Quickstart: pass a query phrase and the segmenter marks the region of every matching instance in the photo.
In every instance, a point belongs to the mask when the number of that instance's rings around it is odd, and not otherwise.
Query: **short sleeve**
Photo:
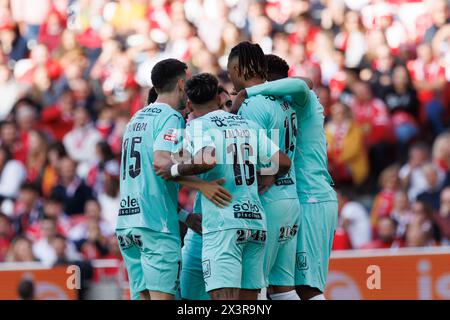
[[[159,130],[154,142],[154,151],[158,151],[177,152],[179,148],[179,145],[182,141],[182,132],[184,121],[179,115],[173,114],[166,120]]]
[[[256,96],[246,99],[245,101],[240,109],[238,114],[244,118],[253,121],[261,127],[266,128],[270,128],[270,111],[265,109],[267,109],[264,99],[270,99],[270,96],[262,97],[264,96]]]

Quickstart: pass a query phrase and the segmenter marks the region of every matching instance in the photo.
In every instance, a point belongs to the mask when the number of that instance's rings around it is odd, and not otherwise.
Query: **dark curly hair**
[[[185,87],[185,91],[188,97],[193,103],[198,104],[203,104],[214,99],[218,93],[218,82],[217,78],[213,75],[208,73],[201,73],[190,78],[186,83]]]

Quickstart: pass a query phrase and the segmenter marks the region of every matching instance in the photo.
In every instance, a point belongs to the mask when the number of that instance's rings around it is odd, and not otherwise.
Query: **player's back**
[[[159,232],[178,233],[177,201],[178,197],[178,185],[172,181],[165,181],[156,175],[153,168],[153,154],[154,150],[175,151],[180,129],[184,127],[184,121],[181,115],[167,104],[156,103],[148,106],[137,112],[132,118],[128,124],[123,138],[121,162],[120,191],[121,198],[117,229],[136,227],[145,227]]]
[[[239,112],[244,118],[249,119],[257,123],[258,125],[267,130],[268,137],[278,145],[281,151],[287,154],[290,159],[294,160],[296,144],[297,128],[297,122],[295,109],[290,106],[290,101],[270,95],[257,95],[251,97],[245,101]],[[297,199],[295,171],[292,167],[287,174],[278,178],[273,186],[260,197],[263,204],[283,199]]]
[[[190,152],[195,154],[204,147],[210,146],[215,148],[216,165],[213,169],[202,175],[202,178],[209,181],[219,179],[225,179],[224,187],[231,193],[233,199],[230,205],[222,209],[217,207],[203,196],[201,197],[203,219],[202,223],[203,233],[229,229],[243,229],[266,230],[265,217],[258,194],[256,174],[256,168],[261,147],[261,141],[258,135],[258,126],[254,123],[239,116],[219,110],[207,114],[192,121],[187,125],[187,142],[190,146]]]
[[[333,181],[328,171],[326,139],[324,128],[324,110],[316,94],[311,89],[306,104],[298,107],[297,111],[298,115],[297,120],[298,126],[298,130],[296,152],[294,160],[294,165],[296,173],[297,187],[300,202],[315,202],[336,200],[336,194],[333,188]]]

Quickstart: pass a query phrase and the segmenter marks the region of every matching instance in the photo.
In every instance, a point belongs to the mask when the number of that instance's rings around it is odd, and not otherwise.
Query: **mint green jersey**
[[[294,160],[294,164],[298,196],[301,203],[310,203],[336,200],[336,194],[333,188],[333,181],[328,171],[327,153],[326,140],[324,128],[324,110],[317,96],[313,91],[309,89],[305,82],[296,78],[287,78],[259,85],[247,89],[247,93],[249,97],[261,94],[267,94],[274,95],[278,97],[284,97],[284,100],[289,101],[297,114],[297,127],[298,131],[296,143],[296,148]]]
[[[291,106],[290,102],[281,98],[270,95],[253,95],[245,100],[238,114],[245,118],[253,121],[266,130],[269,138],[276,143],[283,152],[287,154],[290,159],[294,159],[296,145],[297,125],[296,112]],[[277,179],[272,187],[266,192],[260,196],[263,204],[283,199],[297,199],[296,186],[296,180],[294,168],[292,166],[287,174]]]
[[[225,179],[224,187],[232,194],[232,203],[224,208],[219,208],[202,195],[201,199],[202,227],[203,234],[230,229],[243,229],[266,230],[266,224],[265,215],[258,194],[256,174],[256,167],[259,161],[267,162],[279,149],[254,122],[221,110],[217,110],[189,122],[186,128],[185,149],[194,156],[204,148],[210,147],[215,149],[216,166],[211,170],[201,175],[202,179],[210,181],[223,178]]]
[[[181,140],[181,132],[185,125],[184,120],[180,114],[168,105],[159,103],[154,103],[137,112],[132,118],[128,124],[123,138],[122,151],[120,185],[120,191],[121,199],[118,219],[116,229],[122,229],[136,227],[147,228],[158,232],[169,233],[179,233],[179,228],[177,208],[179,185],[172,181],[166,181],[156,175],[153,168],[153,152],[158,151],[176,152]]]

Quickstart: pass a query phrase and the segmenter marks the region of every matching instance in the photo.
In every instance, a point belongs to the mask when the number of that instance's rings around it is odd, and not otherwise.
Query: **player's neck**
[[[155,103],[161,103],[166,104],[173,108],[173,109],[177,110],[179,99],[179,97],[178,96],[171,93],[163,93],[165,94],[160,94],[156,100]]]
[[[194,115],[196,118],[201,117],[211,112],[213,112],[221,109],[216,105],[210,105],[208,106],[204,106],[200,108],[197,108],[193,111]]]
[[[247,88],[264,83],[265,81],[265,80],[259,77],[254,77],[246,81],[245,86]]]

